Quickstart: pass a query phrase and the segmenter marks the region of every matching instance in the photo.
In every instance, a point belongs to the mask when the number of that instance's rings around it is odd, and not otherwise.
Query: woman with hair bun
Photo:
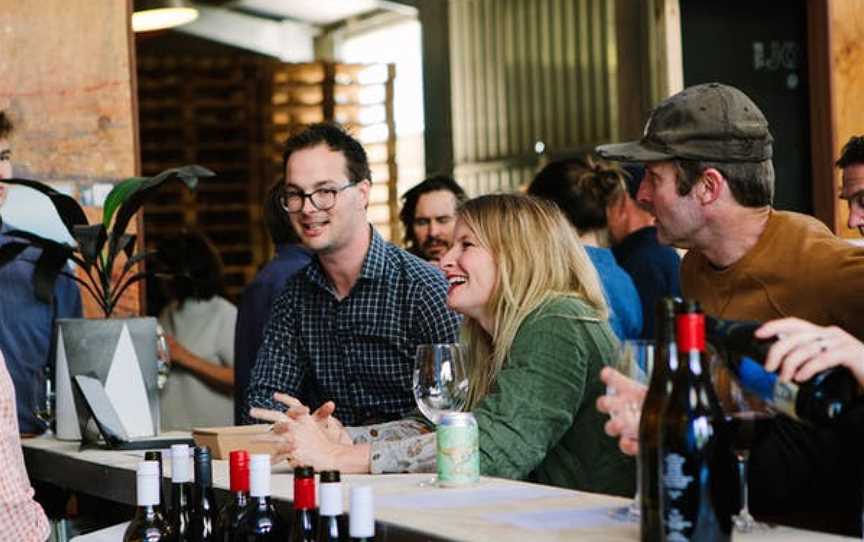
[[[529,194],[552,201],[559,207],[576,230],[600,276],[607,302],[611,307],[610,324],[620,339],[637,339],[642,336],[643,320],[642,304],[634,282],[628,273],[619,266],[611,250],[607,248],[610,244],[607,226],[607,209],[626,193],[625,172],[621,168],[589,155],[577,158],[570,158],[549,163],[537,174],[527,190]]]

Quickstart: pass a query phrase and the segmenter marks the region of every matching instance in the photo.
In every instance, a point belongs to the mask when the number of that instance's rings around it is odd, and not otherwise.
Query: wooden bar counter
[[[627,499],[599,495],[495,478],[482,478],[478,485],[462,489],[443,489],[420,484],[432,477],[428,474],[407,474],[403,475],[343,475],[343,486],[368,485],[373,486],[377,526],[376,541],[433,540],[516,542],[527,540],[578,540],[583,542],[638,541],[638,525],[618,522],[610,517],[609,510],[629,504]],[[135,504],[135,469],[144,452],[125,452],[90,449],[79,451],[79,443],[61,441],[46,436],[22,441],[25,459],[30,478],[125,504]],[[736,541],[812,542],[855,539],[783,527],[775,527],[763,532],[735,536]],[[293,477],[286,465],[273,467],[272,486],[274,499],[286,503],[293,498]],[[214,461],[213,480],[215,488],[228,490],[228,461]],[[165,476],[170,478],[170,461],[165,461]]]

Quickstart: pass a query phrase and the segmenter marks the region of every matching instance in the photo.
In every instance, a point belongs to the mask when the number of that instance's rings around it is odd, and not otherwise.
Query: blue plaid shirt
[[[251,378],[247,398],[250,407],[284,410],[284,406],[272,399],[273,393],[279,391],[295,396],[314,409],[328,399],[336,403],[336,417],[348,426],[400,418],[415,408],[411,387],[415,352],[418,344],[452,342],[457,341],[460,316],[446,308],[447,281],[441,272],[418,258],[386,242],[372,229],[371,244],[358,279],[347,297],[339,301],[317,258],[304,270],[294,275],[275,302]]]

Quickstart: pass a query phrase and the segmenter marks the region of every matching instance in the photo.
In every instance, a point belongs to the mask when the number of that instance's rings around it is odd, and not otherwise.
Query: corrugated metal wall
[[[449,0],[449,8],[454,175],[471,195],[517,188],[531,179],[537,166],[536,141],[543,141],[547,152],[554,154],[617,138],[617,117],[615,2],[611,0]]]

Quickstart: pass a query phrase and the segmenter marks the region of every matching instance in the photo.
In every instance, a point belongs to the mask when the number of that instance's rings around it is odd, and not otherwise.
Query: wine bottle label
[[[742,387],[769,404],[778,411],[792,418],[797,420],[796,408],[799,386],[793,383],[781,381],[777,374],[766,371],[763,366],[748,356],[741,356],[737,375]]]
[[[667,495],[674,500],[680,498],[686,489],[690,486],[693,481],[694,477],[685,474],[683,468],[686,460],[681,454],[671,453],[664,456],[664,464],[665,466],[663,480]]]
[[[693,517],[692,509],[695,500],[698,509],[698,487],[691,488],[694,484],[695,477],[687,472],[698,472],[698,467],[693,460],[690,465],[683,455],[672,452],[664,455],[663,462],[663,479],[665,512],[664,519],[667,541],[688,541],[694,524],[689,518]]]

